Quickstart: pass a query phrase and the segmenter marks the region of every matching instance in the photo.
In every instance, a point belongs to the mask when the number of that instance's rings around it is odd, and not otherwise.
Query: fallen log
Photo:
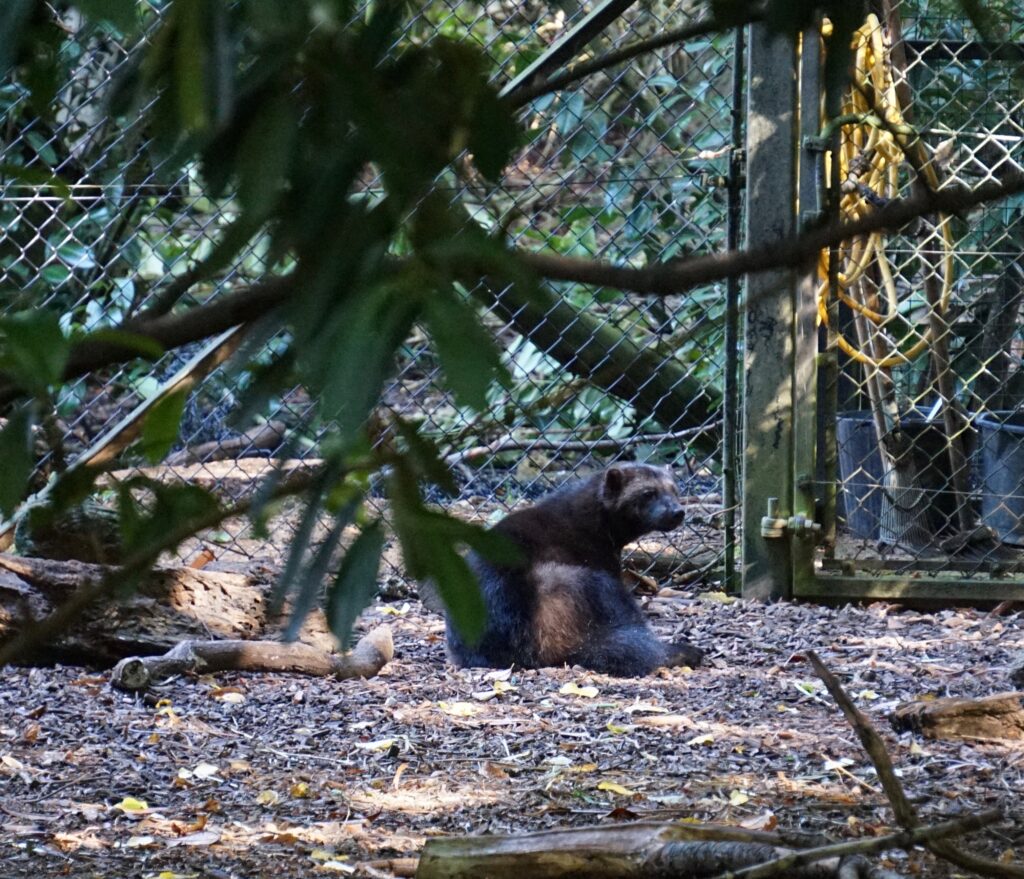
[[[119,689],[132,692],[141,691],[166,678],[185,673],[210,673],[228,670],[295,673],[319,676],[331,675],[338,679],[374,677],[394,655],[391,629],[382,625],[364,636],[349,654],[331,654],[301,642],[249,641],[183,641],[161,656],[127,657],[119,662],[111,672],[111,685]]]
[[[944,698],[927,701],[915,701],[898,705],[890,716],[890,722],[896,731],[913,731],[934,739],[986,739],[1017,740],[1024,739],[1024,692],[1008,692],[975,699],[957,698]]]
[[[205,463],[213,461],[233,460],[249,455],[256,451],[274,452],[284,443],[288,428],[282,421],[270,421],[259,425],[240,435],[184,448],[167,456],[163,464],[170,467],[196,463]]]
[[[278,615],[269,610],[270,577],[257,571],[251,575],[175,566],[158,568],[147,573],[131,595],[116,601],[98,602],[87,609],[57,640],[23,659],[34,661],[62,661],[108,667],[127,656],[165,653],[181,641],[220,639],[252,641],[274,637],[290,616],[287,605]],[[33,621],[45,618],[77,592],[105,579],[113,569],[103,565],[18,557],[0,553],[0,641],[11,638]],[[298,639],[328,653],[336,644],[321,610],[309,614],[298,634]]]
[[[946,838],[978,829],[1001,819],[999,811],[993,811],[886,836],[818,846],[801,850],[792,848],[791,835],[709,824],[639,823],[550,831],[514,836],[491,836],[429,839],[425,844],[415,879],[467,879],[471,877],[551,879],[586,876],[595,879],[625,879],[631,877],[666,879],[731,876],[737,879],[759,879],[779,875],[801,879],[889,879],[893,874],[871,863],[864,855],[898,848],[905,849],[925,841]]]

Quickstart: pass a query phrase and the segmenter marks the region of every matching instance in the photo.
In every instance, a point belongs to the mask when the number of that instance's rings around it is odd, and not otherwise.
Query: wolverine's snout
[[[656,525],[657,530],[668,531],[676,529],[683,523],[685,516],[685,512],[682,506],[677,504],[673,504],[666,509],[658,518]]]

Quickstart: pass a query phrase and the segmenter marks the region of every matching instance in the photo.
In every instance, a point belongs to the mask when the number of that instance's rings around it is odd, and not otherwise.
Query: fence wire
[[[447,393],[429,337],[418,330],[408,339],[381,405],[413,422],[441,445],[457,476],[459,495],[435,500],[459,515],[486,522],[572,478],[625,458],[673,465],[691,511],[686,525],[668,541],[637,548],[636,565],[683,579],[722,577],[721,388],[737,352],[724,349],[725,288],[721,283],[658,301],[576,284],[551,286],[549,306],[527,326],[509,291],[482,291],[480,317],[498,338],[512,382],[492,389],[486,412],[461,410]],[[18,166],[41,180],[0,175],[0,287],[4,311],[44,307],[60,311],[66,330],[114,326],[151,303],[209,252],[238,210],[232,200],[210,198],[197,168],[167,165],[156,156],[140,118],[121,118],[108,112],[109,92],[128,62],[129,50],[108,30],[88,28],[73,12],[65,15],[64,73],[56,114],[48,122],[32,112],[25,89],[8,79],[0,84],[0,166]],[[526,106],[521,116],[529,138],[496,188],[440,181],[488,228],[506,228],[517,246],[638,266],[724,249],[727,236],[727,189],[732,143],[732,35],[726,34],[658,50]],[[258,431],[242,433],[230,423],[239,392],[225,371],[214,371],[191,396],[168,470],[223,493],[237,496],[269,469],[268,459],[314,460],[325,428],[303,388],[296,388],[262,412]],[[507,82],[591,10],[593,4],[451,2],[425,3],[405,36],[412,41],[440,36],[476,42],[493,60],[497,82]],[[108,369],[62,387],[50,428],[61,437],[60,451],[42,456],[37,484],[58,464],[85,450],[197,352],[194,345],[149,364]],[[588,47],[593,55],[686,22],[696,13],[693,2],[637,3]],[[185,302],[205,301],[225,290],[257,280],[267,272],[267,239],[258,236],[222,276],[191,291]],[[244,528],[208,536],[206,543],[225,562],[243,563],[266,552]],[[400,560],[388,555],[392,585],[403,585]],[[70,184],[70,195],[45,180],[52,173]]]
[[[851,348],[840,354],[841,370],[835,397],[842,501],[837,542],[828,560],[865,569],[916,569],[990,575],[1018,565],[1024,534],[1024,384],[1021,303],[1024,278],[1024,201],[1018,194],[960,217],[927,216],[904,233],[882,241],[882,260],[871,258],[859,278],[851,266],[864,251],[863,241],[840,255],[851,282],[842,279],[830,310],[832,341],[841,336]],[[890,195],[909,195],[916,179],[937,187],[974,186],[1019,172],[1024,158],[1019,50],[1024,7],[1019,8],[1004,51],[994,50],[962,15],[959,5],[939,0],[904,0],[898,7],[906,58],[891,54],[887,62],[895,77],[904,121],[920,134],[926,150],[916,161],[929,160],[935,175],[913,173],[914,150],[908,145]],[[841,181],[845,197],[872,196],[865,184],[871,162],[879,162],[879,146],[852,124],[841,131],[851,157]],[[874,35],[886,46],[899,36],[882,22]]]

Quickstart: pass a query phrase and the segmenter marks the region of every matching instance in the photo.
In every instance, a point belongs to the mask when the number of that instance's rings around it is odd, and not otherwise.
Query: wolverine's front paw
[[[704,651],[685,640],[679,640],[669,644],[669,665],[674,666],[681,666],[698,667],[702,662],[705,655]]]

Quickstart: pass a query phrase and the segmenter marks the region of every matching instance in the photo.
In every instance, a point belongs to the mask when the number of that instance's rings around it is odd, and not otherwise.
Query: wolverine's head
[[[677,486],[669,469],[643,464],[618,464],[601,473],[600,494],[603,506],[609,511],[615,529],[626,542],[651,531],[671,531],[683,523],[684,515]]]

